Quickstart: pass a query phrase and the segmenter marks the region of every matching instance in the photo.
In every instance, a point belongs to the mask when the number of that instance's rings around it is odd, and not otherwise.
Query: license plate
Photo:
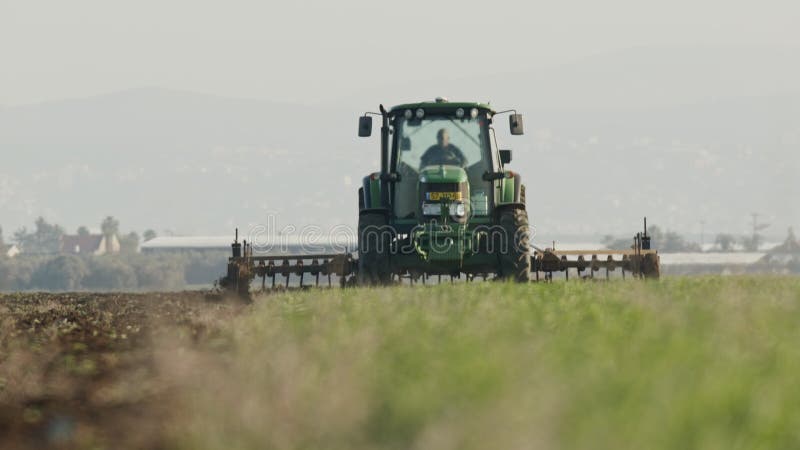
[[[462,200],[462,192],[426,192],[426,200],[436,201],[447,200],[453,201],[458,200]]]
[[[441,215],[441,209],[442,205],[437,203],[423,203],[422,207],[423,215],[429,216],[434,215],[436,216]]]

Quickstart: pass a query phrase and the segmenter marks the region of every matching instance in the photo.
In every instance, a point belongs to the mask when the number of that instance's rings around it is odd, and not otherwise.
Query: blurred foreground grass
[[[518,285],[482,283],[427,287],[293,292],[260,297],[250,314],[240,316],[227,327],[228,341],[214,359],[191,369],[182,401],[186,412],[173,428],[176,445],[187,448],[407,449],[696,448],[712,449],[799,448],[800,440],[800,278],[672,278],[657,282],[565,283]]]

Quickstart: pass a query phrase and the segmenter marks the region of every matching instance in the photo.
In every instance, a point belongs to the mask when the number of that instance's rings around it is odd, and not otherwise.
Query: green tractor
[[[532,244],[525,199],[525,188],[519,174],[506,168],[513,158],[510,150],[499,150],[492,124],[499,115],[508,114],[511,135],[523,135],[523,119],[514,110],[496,112],[487,104],[449,101],[439,98],[434,101],[399,105],[387,110],[381,104],[379,113],[367,113],[359,118],[358,134],[362,137],[372,136],[372,116],[380,117],[380,170],[365,177],[358,191],[358,253],[344,250],[315,255],[298,248],[295,254],[260,254],[244,239],[240,244],[237,230],[226,274],[217,282],[224,289],[248,295],[253,280],[260,277],[262,289],[276,287],[276,276],[283,276],[283,286],[289,288],[291,276],[298,276],[301,288],[307,275],[320,285],[320,277],[330,286],[334,274],[342,287],[352,285],[382,285],[405,279],[424,282],[431,276],[465,277],[470,280],[478,276],[525,282],[534,274],[537,281],[542,273],[545,280],[551,280],[554,272],[562,272],[568,280],[572,268],[580,278],[593,278],[597,271],[605,269],[606,279],[616,269],[644,278],[658,278],[660,274],[659,256],[651,246],[646,230],[635,235],[632,247],[622,250],[571,250],[541,249]]]
[[[523,117],[511,111],[496,112],[487,104],[448,101],[439,97],[435,102],[427,102],[398,105],[386,111],[381,104],[380,113],[367,113],[359,119],[359,136],[366,137],[372,134],[372,114],[379,116],[381,121],[380,138],[381,170],[365,177],[358,193],[359,216],[358,229],[358,283],[370,285],[390,283],[396,276],[415,279],[432,275],[468,276],[495,274],[502,279],[528,282],[531,263],[529,251],[529,224],[525,204],[525,190],[520,175],[508,169],[512,154],[510,150],[500,150],[497,144],[493,124],[498,115],[509,113],[511,135],[523,135]]]

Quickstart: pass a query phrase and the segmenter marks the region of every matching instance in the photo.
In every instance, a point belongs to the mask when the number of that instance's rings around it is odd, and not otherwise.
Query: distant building
[[[342,253],[346,251],[354,251],[358,245],[353,240],[344,237],[331,239],[317,236],[305,240],[293,235],[286,235],[266,239],[261,235],[253,248],[254,254],[269,255],[293,255]],[[141,253],[177,253],[189,251],[218,251],[227,253],[231,251],[232,236],[160,236],[145,242],[141,246]]]
[[[20,252],[19,248],[15,245],[14,244],[6,245],[0,244],[0,254],[2,254],[9,258],[13,258],[19,254]]]
[[[142,253],[173,253],[187,251],[230,251],[232,239],[227,236],[159,236],[142,243],[140,248]]]
[[[105,235],[99,234],[78,234],[74,235],[63,235],[61,239],[61,252],[69,254],[92,255],[102,255],[107,253],[116,254],[120,252],[120,244],[116,235],[112,236],[109,243]]]

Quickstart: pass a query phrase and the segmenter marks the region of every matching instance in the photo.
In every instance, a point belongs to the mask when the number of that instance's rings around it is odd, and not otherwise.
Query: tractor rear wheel
[[[359,215],[358,233],[358,245],[359,249],[358,270],[358,285],[386,285],[392,281],[392,275],[389,257],[391,242],[393,234],[387,222],[387,217],[383,212],[377,213],[366,212]]]
[[[504,234],[505,243],[496,248],[499,260],[499,275],[501,279],[512,280],[519,282],[529,282],[530,265],[529,244],[530,235],[529,230],[529,223],[526,210],[521,206],[509,206],[499,210],[498,222]]]

